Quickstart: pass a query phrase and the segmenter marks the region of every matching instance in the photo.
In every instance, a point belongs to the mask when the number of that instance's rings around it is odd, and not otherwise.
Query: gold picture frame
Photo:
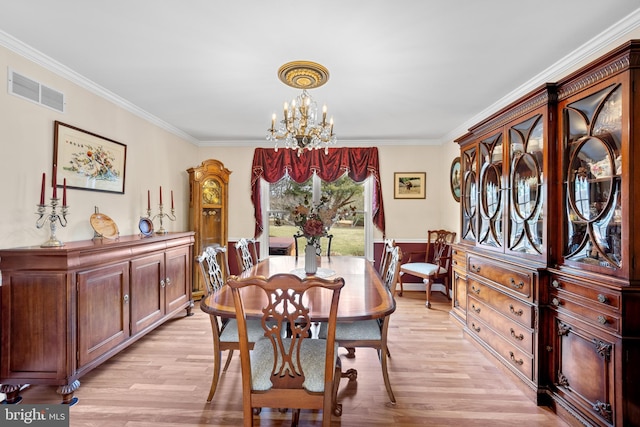
[[[453,161],[451,166],[450,173],[450,184],[451,192],[454,198],[458,202],[460,202],[461,190],[461,168],[460,157],[456,157]]]
[[[62,186],[65,179],[68,188],[124,194],[125,188],[126,155],[127,145],[55,120],[54,127],[54,145],[53,172],[57,186]]]
[[[396,172],[394,175],[394,199],[422,199],[426,198],[426,172]]]

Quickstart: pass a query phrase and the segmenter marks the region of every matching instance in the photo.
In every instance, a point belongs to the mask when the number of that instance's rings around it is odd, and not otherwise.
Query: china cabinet
[[[29,247],[0,250],[0,268],[2,272],[0,333],[2,337],[2,357],[0,361],[0,382],[9,402],[19,401],[20,385],[25,384],[56,385],[64,403],[75,403],[74,391],[80,386],[79,378],[152,330],[185,309],[189,313],[193,305],[191,298],[191,274],[193,259],[193,232],[182,232],[144,237],[139,235],[123,236],[113,240],[99,239],[66,243],[64,247],[54,248]]]
[[[466,282],[466,307],[460,303],[452,308],[452,316],[463,323],[465,334],[489,354],[541,404],[548,404],[572,424],[603,426],[640,426],[640,297],[640,276],[637,264],[640,240],[634,238],[640,228],[640,168],[636,168],[636,147],[640,139],[640,95],[637,89],[640,78],[640,41],[632,40],[557,82],[543,86],[480,123],[456,141],[460,145],[462,178],[460,253],[465,254],[457,273],[461,287]]]
[[[462,322],[466,334],[483,350],[500,362],[501,366],[522,384],[524,391],[537,401],[542,399],[544,388],[540,381],[540,328],[540,307],[539,290],[548,256],[548,226],[546,222],[550,204],[546,194],[548,189],[550,150],[545,149],[555,130],[554,114],[555,86],[548,83],[470,129],[468,134],[456,140],[461,150],[462,189],[461,206],[461,241],[455,250],[458,254],[454,268],[454,305],[451,315]]]
[[[195,232],[195,242],[194,246],[196,255],[202,253],[206,247],[216,244],[227,247],[228,241],[228,188],[230,171],[218,160],[210,159],[202,162],[201,166],[188,169],[190,188],[189,211],[189,219],[190,229]],[[205,285],[199,269],[194,269],[193,276],[193,298],[201,298],[205,292]]]
[[[555,250],[559,253],[557,265],[552,267],[544,298],[549,309],[548,334],[545,344],[549,354],[547,372],[551,394],[556,405],[568,408],[578,418],[590,424],[602,426],[640,425],[640,338],[640,290],[637,263],[640,241],[635,237],[640,225],[638,214],[640,187],[640,171],[636,166],[638,155],[635,148],[640,141],[639,111],[640,99],[637,87],[640,82],[640,41],[631,41],[559,82],[557,152],[560,175],[554,192],[560,200],[556,214],[560,219]]]

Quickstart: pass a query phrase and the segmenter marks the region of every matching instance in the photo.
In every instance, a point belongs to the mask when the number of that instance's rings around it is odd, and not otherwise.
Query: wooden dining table
[[[348,256],[321,257],[316,276],[329,279],[341,277],[346,281],[339,299],[337,318],[341,322],[381,318],[395,312],[395,301],[371,262],[362,257]],[[242,273],[239,277],[261,276],[268,277],[281,273],[292,273],[304,278],[304,257],[286,256],[270,256]],[[220,290],[202,299],[201,308],[204,312],[224,318],[235,317],[235,308],[231,289],[224,285]],[[323,289],[315,288],[308,293],[310,314],[311,319],[318,322],[327,321],[330,307],[330,293]],[[262,315],[261,309],[266,305],[265,295],[256,287],[248,287],[242,289],[247,317],[258,317]]]

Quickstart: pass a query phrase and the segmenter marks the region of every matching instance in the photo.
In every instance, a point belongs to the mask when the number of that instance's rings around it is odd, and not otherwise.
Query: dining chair
[[[257,251],[256,246],[255,239],[240,238],[235,244],[236,257],[238,268],[238,272],[240,273],[244,271],[253,267],[258,261]]]
[[[450,285],[449,281],[452,245],[455,239],[456,233],[451,231],[439,229],[441,230],[429,230],[426,250],[423,252],[408,252],[408,261],[400,266],[400,287],[399,296],[402,296],[403,290],[403,275],[411,275],[421,278],[426,287],[426,307],[431,308],[430,300],[431,298],[431,287],[434,281],[441,280],[445,288],[444,294],[450,300]]]
[[[243,397],[244,426],[253,426],[253,408],[289,408],[293,410],[292,425],[297,425],[300,415],[300,409],[322,409],[322,426],[330,427],[332,414],[341,415],[341,406],[337,402],[337,392],[341,375],[340,360],[337,356],[337,345],[335,338],[337,311],[340,292],[344,285],[344,279],[336,278],[332,280],[313,277],[300,278],[295,274],[283,273],[266,278],[261,276],[241,278],[231,276],[227,283],[232,289],[239,331]],[[326,339],[312,339],[309,334],[312,321],[309,315],[309,305],[316,287],[332,292]],[[243,288],[257,287],[260,294],[264,294],[262,310],[256,314],[245,311]],[[248,328],[248,316],[260,314],[265,336],[256,341],[250,354]],[[284,334],[288,324],[291,330],[290,334]]]
[[[302,238],[306,238],[305,237],[301,232],[298,232],[293,235],[295,242],[295,256],[297,259],[299,252],[299,246],[298,239]],[[325,236],[322,236],[327,239],[327,249],[326,256],[330,258],[331,250],[331,246],[333,235],[329,234]],[[320,252],[316,255],[321,255],[322,253],[321,248],[317,248],[317,252],[319,250]],[[302,251],[304,254],[304,245],[303,247],[303,251]]]
[[[341,347],[347,348],[347,358],[354,358],[355,348],[372,348],[377,351],[381,366],[384,383],[391,403],[395,405],[396,401],[391,385],[388,373],[387,359],[390,355],[387,340],[390,314],[381,319],[358,320],[351,322],[339,322],[336,327],[335,339]],[[399,275],[399,266],[402,259],[402,249],[395,245],[388,255],[387,267],[382,278],[385,286],[394,297],[395,290]],[[350,369],[343,374],[351,380],[357,379],[357,371]],[[327,332],[326,324],[320,325],[319,337],[324,337]]]
[[[222,319],[214,315],[210,315],[210,320],[213,338],[214,362],[214,371],[209,394],[206,402],[211,402],[216,391],[220,375],[221,359],[221,351],[229,351],[223,370],[223,374],[228,369],[234,350],[239,350],[239,339],[236,319],[230,318]],[[207,296],[221,289],[225,283],[225,272],[229,271],[228,267],[227,248],[216,244],[208,247],[197,258],[206,287]],[[252,344],[263,335],[262,327],[258,321],[248,321],[249,340]]]
[[[384,275],[387,269],[387,266],[390,255],[396,245],[395,239],[385,239],[383,249],[381,255],[380,261],[378,267],[378,273],[382,276]]]

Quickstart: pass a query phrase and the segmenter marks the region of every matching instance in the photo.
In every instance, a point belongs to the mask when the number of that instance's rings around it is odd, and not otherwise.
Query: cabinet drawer
[[[505,340],[514,344],[524,351],[531,354],[534,352],[533,344],[534,342],[534,330],[525,327],[518,323],[506,318],[500,313],[481,301],[470,296],[468,300],[468,309],[473,315],[481,320],[506,339]]]
[[[600,288],[572,281],[563,277],[558,277],[556,276],[551,278],[549,285],[552,294],[558,291],[583,298],[595,304],[596,307],[604,308],[605,307],[614,309],[619,312],[621,304],[620,301],[621,296],[620,294],[605,288]]]
[[[473,311],[469,311],[467,318],[467,326],[473,333],[492,348],[496,353],[500,355],[507,365],[512,367],[518,370],[530,380],[534,380],[534,360],[532,355],[525,352],[520,349],[512,343],[507,341],[474,315]]]
[[[452,267],[457,270],[466,273],[466,252],[456,247],[452,248]]]
[[[567,311],[571,314],[579,317],[591,324],[606,328],[606,329],[620,333],[620,317],[618,313],[614,311],[605,309],[587,301],[576,298],[574,294],[566,293],[559,290],[555,290],[550,293],[550,305],[560,311]]]
[[[521,297],[533,302],[534,293],[533,290],[533,273],[529,271],[521,269],[512,265],[501,264],[472,254],[468,259],[468,264],[469,272],[488,280]]]
[[[468,279],[468,289],[467,294],[489,305],[502,314],[507,318],[511,319],[529,328],[533,328],[535,316],[533,307],[525,302],[508,295],[472,279]]]

